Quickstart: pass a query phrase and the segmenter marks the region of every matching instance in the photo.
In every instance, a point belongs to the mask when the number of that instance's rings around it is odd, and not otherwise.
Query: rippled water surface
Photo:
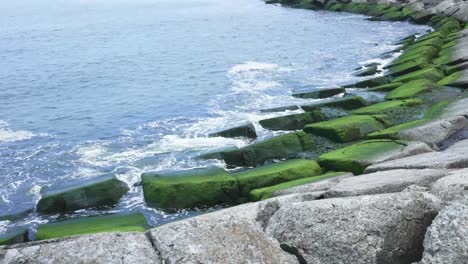
[[[20,212],[33,207],[40,196],[41,188],[53,188],[65,183],[106,175],[115,175],[129,184],[131,190],[113,211],[142,211],[153,226],[198,212],[167,213],[146,207],[138,183],[142,171],[192,168],[207,165],[192,158],[201,152],[228,146],[242,146],[249,143],[243,140],[204,137],[209,133],[250,120],[254,122],[264,118],[286,113],[259,113],[260,109],[305,102],[290,96],[292,91],[307,85],[325,87],[354,81],[352,69],[395,48],[391,43],[412,33],[423,32],[427,28],[400,22],[370,22],[357,15],[299,10],[264,4],[257,0],[20,0],[0,2],[0,216]],[[55,218],[30,213],[17,221],[0,221],[0,231],[16,225],[34,226]],[[261,138],[273,135],[257,126]],[[94,211],[80,211],[72,215],[99,213]]]

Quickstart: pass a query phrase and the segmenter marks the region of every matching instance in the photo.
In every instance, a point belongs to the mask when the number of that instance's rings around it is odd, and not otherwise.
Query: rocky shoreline
[[[294,105],[263,111],[280,111],[301,109],[305,112],[259,121],[263,127],[273,130],[289,130],[293,132],[257,142],[239,149],[228,149],[201,155],[199,159],[221,159],[230,167],[250,167],[233,173],[219,168],[206,168],[180,172],[151,172],[141,175],[145,199],[149,205],[167,210],[225,205],[236,206],[147,230],[147,222],[141,214],[109,215],[62,221],[39,226],[35,241],[29,243],[27,230],[19,229],[0,236],[0,263],[292,263],[468,263],[468,96],[464,89],[468,88],[468,2],[452,0],[438,1],[425,0],[397,1],[274,0],[269,2],[297,8],[350,12],[368,15],[371,20],[408,20],[431,25],[435,30],[422,36],[409,36],[397,43],[402,54],[388,65],[366,65],[356,71],[356,76],[372,76],[381,71],[383,75],[345,86],[302,92],[292,96],[303,98],[326,98],[323,102],[307,105]],[[85,208],[114,206],[129,187],[111,176],[44,194],[35,209],[42,213],[66,213]],[[255,129],[250,123],[209,136],[256,138]],[[355,94],[346,94],[346,88],[358,88],[365,93],[381,93],[383,99],[367,100]]]

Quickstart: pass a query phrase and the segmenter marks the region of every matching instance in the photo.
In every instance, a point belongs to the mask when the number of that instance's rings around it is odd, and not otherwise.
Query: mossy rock
[[[249,196],[250,201],[258,201],[267,199],[271,197],[273,193],[277,191],[286,189],[319,181],[344,175],[349,173],[343,172],[331,172],[318,176],[308,177],[294,180],[267,187],[256,189],[250,191]]]
[[[451,48],[444,48],[446,49],[441,49],[437,56],[433,61],[433,63],[437,65],[441,65],[450,64],[452,61],[452,54],[453,52]]]
[[[378,67],[376,66],[371,66],[358,71],[359,72],[354,73],[355,76],[363,77],[366,76],[370,76],[375,74],[379,72]]]
[[[418,59],[411,60],[404,63],[389,67],[389,72],[391,76],[395,77],[410,73],[419,70],[426,68],[429,64],[426,58],[416,58]]]
[[[410,21],[411,21],[418,24],[425,24],[430,21],[430,20],[434,15],[430,13],[418,11],[417,12],[413,12],[410,16]]]
[[[364,172],[365,168],[372,164],[372,160],[377,157],[391,151],[397,151],[401,149],[403,141],[399,141],[380,139],[382,140],[370,140],[361,142],[339,149],[327,153],[320,156],[319,161],[318,161],[320,165],[328,170],[335,171],[344,171],[351,172],[355,174],[361,174]]]
[[[441,32],[437,31],[433,31],[433,32],[426,34],[417,39],[416,42],[420,42],[418,43],[425,41],[429,39],[437,38],[442,39],[445,37]]]
[[[411,81],[388,93],[385,97],[385,99],[389,100],[400,99],[404,99],[408,98],[413,97],[418,94],[424,92],[434,89],[436,89],[440,87],[435,83],[429,80],[425,79],[418,79],[420,80],[415,80]]]
[[[218,137],[235,138],[242,137],[255,139],[257,136],[255,128],[251,123],[232,128],[227,129],[219,132],[210,134],[209,136],[214,137]]]
[[[233,204],[237,199],[239,194],[237,181],[228,173],[222,168],[212,168],[194,169],[182,171],[160,172],[150,172],[142,174],[142,181],[144,197],[147,204],[152,207],[156,207],[166,209],[179,209],[212,206],[220,204]]]
[[[343,11],[345,7],[345,5],[341,3],[334,3],[330,5],[326,8],[326,9],[330,11],[339,12]]]
[[[373,7],[368,13],[369,16],[375,16],[373,17],[380,16],[386,12],[388,12],[391,7],[390,5],[380,3],[378,4],[373,4],[372,7]]]
[[[379,92],[387,92],[395,89],[396,88],[397,88],[404,84],[400,82],[396,82],[398,83],[391,83],[374,87],[366,89],[368,90],[366,91]]]
[[[133,214],[119,215],[110,215],[90,217],[84,217],[40,225],[36,234],[35,240],[41,240],[71,236],[104,232],[130,232],[134,231],[141,232],[145,231],[148,226],[146,219],[142,214],[138,213]]]
[[[237,173],[231,174],[238,182],[242,199],[247,199],[248,195],[251,190],[274,185],[298,179],[320,175],[321,173],[321,169],[317,162],[312,160],[296,159],[285,161],[247,170]]]
[[[335,88],[319,89],[317,88],[310,91],[298,93],[295,93],[291,96],[295,97],[300,98],[313,98],[311,99],[327,98],[341,93],[345,93],[346,91],[343,87],[339,87]]]
[[[369,115],[386,114],[387,112],[392,111],[403,108],[416,106],[421,104],[424,102],[420,99],[409,99],[405,100],[400,100],[390,101],[379,103],[362,108],[353,111],[352,113],[362,115],[360,114]]]
[[[412,35],[411,35],[399,40],[399,41],[394,44],[396,45],[402,45],[404,46],[415,41],[416,37],[414,34]]]
[[[387,78],[382,76],[380,77],[378,77],[365,80],[352,84],[343,86],[343,87],[348,88],[367,88],[376,86],[381,85],[388,84],[389,82]]]
[[[462,71],[456,72],[446,77],[438,82],[439,85],[444,86],[449,86],[461,88],[468,88],[468,79],[467,77],[463,78],[463,76],[468,76],[468,70],[466,70]]]
[[[444,44],[444,42],[441,38],[435,37],[433,38],[428,39],[421,41],[417,41],[409,46],[404,50],[409,51],[426,46],[431,46],[438,49]]]
[[[27,242],[29,240],[28,237],[28,230],[24,228],[17,228],[15,229],[3,234],[0,234],[0,245],[9,245],[14,244]]]
[[[416,49],[406,52],[393,61],[392,64],[384,68],[389,68],[395,66],[414,60],[419,59],[426,59],[426,62],[430,63],[430,61],[434,56],[438,54],[439,50],[433,47],[429,46],[423,46]]]
[[[365,137],[370,133],[381,130],[391,125],[386,121],[384,116],[357,115],[353,115],[326,121],[308,125],[304,129],[304,131],[319,136],[325,137],[337,142],[349,142],[361,139]]]
[[[309,112],[291,115],[277,117],[263,120],[259,121],[259,124],[263,127],[272,130],[298,130],[302,129],[306,125],[312,123],[323,121],[325,120],[324,115],[318,110],[314,110]]]
[[[72,185],[66,188],[50,191],[43,194],[37,205],[37,211],[43,213],[64,213],[86,208],[96,208],[113,206],[118,203],[121,198],[129,189],[126,183],[119,180],[112,176],[105,176],[89,180],[78,185]]]
[[[380,18],[387,21],[398,21],[405,20],[407,17],[403,12],[399,11],[390,11],[392,12],[387,12],[381,15]]]
[[[435,68],[429,68],[417,71],[400,76],[394,79],[393,82],[407,82],[415,80],[424,79],[430,80],[434,82],[436,82],[440,80],[444,77],[444,74],[439,70]]]
[[[443,34],[447,35],[451,33],[459,31],[462,29],[461,25],[459,21],[453,18],[448,18],[441,23],[441,24],[436,27],[438,31],[443,32]]]
[[[464,70],[468,70],[468,62],[464,62],[456,65],[451,66],[447,66],[444,70],[444,72],[446,75],[450,75]]]
[[[303,105],[302,108],[305,111],[311,111],[325,107],[334,107],[341,108],[347,110],[351,110],[362,107],[366,105],[366,102],[362,97],[358,96],[346,96],[344,97],[338,98],[331,100],[312,104],[308,105]]]

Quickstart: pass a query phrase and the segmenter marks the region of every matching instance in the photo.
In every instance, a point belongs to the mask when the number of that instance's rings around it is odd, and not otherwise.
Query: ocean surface
[[[0,2],[0,216],[19,213],[34,207],[40,197],[41,190],[105,175],[114,175],[129,184],[131,190],[115,208],[106,212],[143,212],[152,226],[201,213],[197,211],[166,212],[145,206],[139,181],[141,172],[159,170],[177,170],[212,165],[214,161],[194,160],[195,155],[218,148],[250,144],[247,140],[206,137],[208,133],[252,121],[256,126],[261,139],[280,133],[263,130],[256,122],[262,119],[288,113],[260,113],[261,109],[307,102],[307,100],[292,98],[291,93],[307,86],[330,87],[359,80],[351,74],[360,65],[376,61],[385,62],[381,55],[395,48],[394,42],[408,35],[427,31],[427,27],[401,22],[369,22],[364,16],[341,13],[318,12],[267,5],[258,0],[19,0]],[[0,233],[15,226],[27,226],[34,230],[37,225],[56,219],[58,215],[44,216],[30,212],[13,221],[0,221]],[[82,210],[69,215],[69,217],[98,214],[104,211]],[[223,166],[221,162],[213,164]]]

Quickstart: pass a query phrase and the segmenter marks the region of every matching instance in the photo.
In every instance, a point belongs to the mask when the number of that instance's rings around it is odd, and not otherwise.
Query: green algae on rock
[[[302,109],[307,112],[313,111],[325,107],[332,107],[341,108],[346,110],[350,110],[362,107],[366,105],[366,101],[362,97],[358,96],[344,96],[337,98],[329,99],[315,103],[304,105],[294,105],[279,107],[268,109],[261,110],[261,112],[280,112],[290,110],[295,110]]]
[[[353,111],[352,113],[355,114],[374,115],[381,114],[385,114],[386,112],[404,108],[407,107],[411,107],[419,105],[423,103],[424,102],[420,99],[409,99],[405,100],[402,100],[390,101],[379,103],[362,108]]]
[[[37,211],[43,213],[62,213],[71,212],[80,209],[95,207],[101,207],[114,206],[129,189],[126,183],[119,180],[112,176],[106,176],[90,180],[77,186],[72,186],[64,189],[60,189],[56,191],[46,192],[39,201],[37,205]]]
[[[289,160],[255,168],[232,174],[233,177],[237,180],[242,198],[247,200],[248,195],[251,190],[274,185],[302,178],[316,176],[321,174],[321,169],[317,162],[312,160],[298,159]]]
[[[36,234],[35,240],[41,240],[71,236],[86,234],[91,234],[103,232],[129,232],[136,231],[141,232],[145,231],[148,226],[147,222],[144,216],[138,212],[134,214],[118,215],[109,215],[89,217],[84,217],[40,225]]]
[[[347,172],[330,172],[325,174],[317,176],[303,178],[290,181],[271,186],[257,189],[251,190],[249,194],[249,201],[258,201],[270,198],[272,194],[276,191],[290,188],[323,180],[348,174]]]
[[[444,77],[443,73],[439,70],[435,68],[429,68],[421,70],[420,70],[400,76],[394,79],[393,82],[407,82],[420,79],[427,79],[436,82],[443,78]]]
[[[429,64],[426,58],[421,57],[416,59],[408,61],[398,65],[392,66],[388,69],[391,76],[395,77],[410,73],[414,71],[419,70],[426,68]]]
[[[9,245],[14,244],[27,242],[28,240],[28,230],[25,228],[18,228],[3,234],[0,234],[0,245]]]
[[[462,88],[468,88],[468,79],[462,77],[464,76],[468,76],[468,70],[463,70],[465,71],[456,72],[446,77],[438,82],[439,85],[446,86],[450,86]]]
[[[323,121],[325,120],[325,116],[318,110],[312,110],[314,111],[303,113],[290,115],[277,117],[263,120],[259,121],[259,124],[263,127],[272,130],[297,130],[301,129],[306,125],[312,123]]]
[[[380,71],[377,66],[372,66],[360,70],[355,73],[354,74],[354,75],[359,77],[370,76],[380,72]]]
[[[219,137],[234,138],[241,137],[250,138],[254,139],[257,138],[256,131],[254,127],[250,122],[249,124],[227,129],[219,132],[213,133],[208,136],[213,137]]]
[[[316,88],[310,91],[297,93],[292,94],[293,97],[302,98],[309,98],[314,99],[325,98],[333,96],[341,93],[345,93],[346,92],[345,88],[339,87],[335,87],[337,88],[328,88],[324,89]]]
[[[423,92],[438,88],[440,87],[435,83],[429,80],[425,79],[420,79],[418,80],[414,80],[407,83],[389,92],[385,97],[385,99],[389,100],[398,99],[404,99],[412,97],[422,92]]]
[[[386,77],[382,76],[378,77],[377,77],[361,81],[356,83],[343,86],[343,87],[348,88],[367,88],[385,84],[389,83],[388,79]]]
[[[372,164],[371,160],[376,157],[390,151],[397,151],[402,147],[403,141],[399,141],[380,139],[382,140],[370,140],[362,142],[329,152],[320,156],[318,161],[320,165],[328,170],[335,171],[347,171],[356,174],[362,174],[366,167]]]
[[[379,92],[387,92],[399,87],[400,86],[404,84],[400,82],[395,82],[397,83],[391,83],[374,87],[366,89],[368,90],[366,91]]]
[[[361,139],[365,137],[372,132],[381,130],[391,125],[385,120],[385,116],[357,115],[351,115],[331,120],[308,125],[304,129],[304,131],[319,136],[325,137],[333,140],[337,142],[349,142]]]
[[[213,167],[213,168],[194,169],[182,171],[166,172],[150,172],[142,174],[142,181],[144,197],[146,202],[149,206],[167,209],[179,209],[212,206],[219,204],[234,204],[238,196],[238,185],[235,179],[227,172],[220,168]]]

